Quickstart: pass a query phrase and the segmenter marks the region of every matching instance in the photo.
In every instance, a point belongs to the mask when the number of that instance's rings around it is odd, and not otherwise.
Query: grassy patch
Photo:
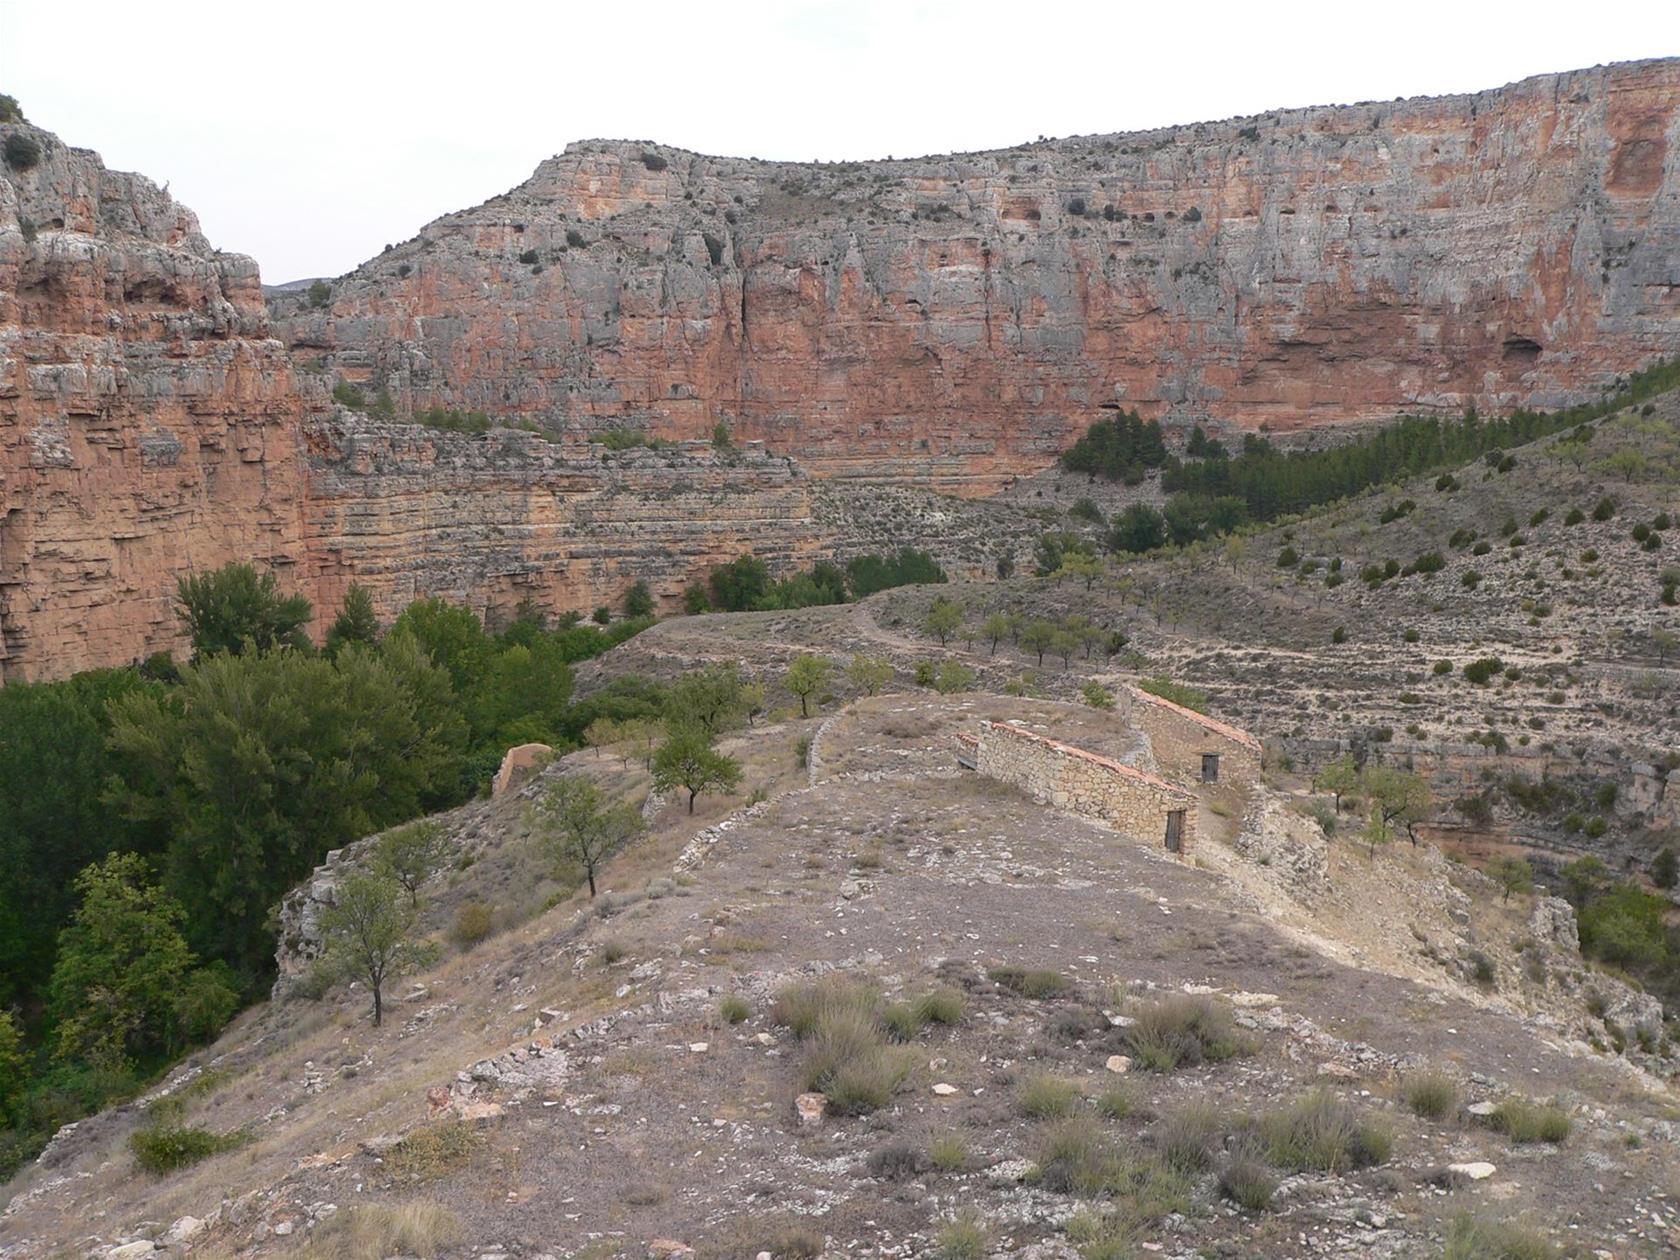
[[[788,988],[776,997],[776,1019],[790,1028],[807,1045],[802,1069],[804,1088],[825,1093],[831,1113],[838,1115],[863,1114],[885,1106],[909,1076],[914,1062],[910,1052],[887,1044],[888,1031],[881,1016],[879,995],[873,988],[857,982],[832,977]]]
[[[1542,1234],[1516,1222],[1489,1220],[1463,1215],[1454,1219],[1449,1229],[1442,1260],[1556,1260],[1564,1254]]]
[[[1151,1135],[1153,1144],[1160,1157],[1171,1167],[1186,1173],[1198,1173],[1211,1168],[1228,1132],[1227,1115],[1210,1103],[1191,1104],[1171,1113],[1158,1122]]]
[[[1097,1108],[1100,1114],[1111,1120],[1123,1120],[1138,1114],[1139,1108],[1132,1090],[1124,1085],[1115,1084],[1106,1088],[1097,1099]]]
[[[1072,1114],[1080,1098],[1079,1086],[1074,1081],[1051,1074],[1040,1074],[1028,1080],[1018,1092],[1015,1108],[1023,1115],[1039,1120],[1062,1119]]]
[[[967,1213],[943,1225],[939,1233],[938,1253],[942,1260],[982,1260],[989,1246],[990,1234],[981,1217],[976,1213]]]
[[[1554,1104],[1538,1102],[1522,1098],[1511,1098],[1502,1102],[1488,1119],[1489,1126],[1520,1144],[1539,1142],[1562,1143],[1572,1130],[1572,1122],[1567,1110]]]
[[[1011,965],[992,967],[987,973],[989,979],[1012,992],[1028,998],[1041,999],[1059,997],[1071,992],[1074,986],[1070,980],[1060,973],[1049,969],[1028,969]]]
[[[459,1242],[462,1230],[454,1212],[434,1202],[417,1201],[390,1205],[369,1203],[354,1206],[329,1218],[314,1231],[303,1254],[303,1260],[379,1260],[392,1255],[413,1256],[428,1260]]]
[[[1183,1066],[1222,1061],[1253,1051],[1253,1044],[1236,1030],[1228,1008],[1205,996],[1171,996],[1139,1007],[1133,1014],[1134,1023],[1127,1029],[1127,1040],[1137,1065],[1144,1070],[1167,1071]]]
[[[1385,1163],[1392,1149],[1392,1133],[1386,1126],[1363,1115],[1329,1091],[1320,1089],[1261,1119],[1258,1133],[1271,1163],[1291,1171],[1315,1170],[1333,1173]]]
[[[1458,1108],[1458,1087],[1453,1078],[1441,1072],[1425,1072],[1407,1076],[1402,1087],[1402,1098],[1408,1108],[1418,1117],[1438,1121],[1455,1114]]]
[[[454,1171],[465,1165],[482,1144],[482,1138],[466,1123],[456,1119],[426,1125],[409,1133],[384,1155],[386,1170],[399,1180],[430,1180]]]
[[[1232,1153],[1220,1171],[1217,1184],[1220,1195],[1250,1212],[1264,1211],[1269,1208],[1279,1180],[1255,1150],[1245,1147]]]
[[[959,1134],[951,1133],[937,1136],[930,1142],[927,1153],[928,1160],[932,1166],[942,1172],[952,1173],[964,1170],[969,1163],[969,1155],[966,1143]]]
[[[735,994],[724,996],[719,1005],[719,1016],[728,1023],[737,1025],[750,1017],[752,1008],[745,998]]]

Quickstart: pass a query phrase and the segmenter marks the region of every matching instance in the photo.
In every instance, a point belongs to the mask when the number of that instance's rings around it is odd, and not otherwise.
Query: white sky
[[[102,155],[110,167],[143,171],[196,211],[215,245],[255,255],[268,282],[342,273],[435,217],[507,190],[572,139],[610,137],[652,140],[711,153],[793,160],[836,160],[1001,147],[1040,137],[1149,128],[1298,106],[1481,90],[1535,74],[1680,52],[1680,1],[1452,0],[1216,3],[1212,0],[731,0],[718,4],[638,0],[454,0],[449,4],[298,0],[0,0],[0,91],[17,96],[30,120]]]

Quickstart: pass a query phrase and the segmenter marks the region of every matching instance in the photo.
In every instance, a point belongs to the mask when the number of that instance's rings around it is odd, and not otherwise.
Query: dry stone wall
[[[1104,757],[1008,723],[981,722],[977,743],[967,740],[960,741],[964,758],[972,758],[979,773],[1017,787],[1054,807],[1098,821],[1157,848],[1165,845],[1170,814],[1180,814],[1179,853],[1188,854],[1195,844],[1197,796],[1158,777]]]
[[[1217,782],[1244,792],[1259,780],[1262,750],[1259,741],[1246,731],[1134,687],[1128,688],[1129,720],[1148,737],[1156,766],[1163,776],[1181,785],[1204,783],[1204,757],[1217,756]]]

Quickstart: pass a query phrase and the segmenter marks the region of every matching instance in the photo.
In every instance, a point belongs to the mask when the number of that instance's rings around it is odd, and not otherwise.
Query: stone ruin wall
[[[1158,772],[1166,779],[1182,785],[1201,785],[1202,756],[1210,752],[1220,757],[1218,784],[1245,795],[1260,779],[1262,751],[1259,741],[1247,732],[1134,687],[1128,689],[1129,721],[1147,736]]]
[[[1017,787],[1058,809],[1096,820],[1156,847],[1163,847],[1168,811],[1184,810],[1181,856],[1188,855],[1195,846],[1197,803],[1195,795],[1162,779],[1113,760],[1006,723],[981,722],[978,742],[961,741],[979,773]]]

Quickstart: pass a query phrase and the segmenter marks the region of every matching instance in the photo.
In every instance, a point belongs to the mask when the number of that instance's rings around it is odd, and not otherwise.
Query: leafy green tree
[[[753,608],[770,587],[771,581],[768,568],[764,561],[748,553],[727,564],[713,569],[708,577],[713,606],[726,611],[741,611]]]
[[[827,658],[803,653],[792,662],[784,679],[784,687],[799,699],[802,717],[808,717],[810,703],[814,700],[820,703],[820,697],[829,685],[834,665]]]
[[[1065,530],[1045,532],[1037,541],[1034,550],[1035,568],[1038,576],[1052,576],[1060,570],[1071,556],[1094,554],[1091,542],[1081,534]]]
[[[1624,446],[1596,463],[1594,467],[1607,473],[1623,476],[1625,482],[1630,483],[1635,477],[1643,475],[1651,463],[1645,452],[1635,446]]]
[[[905,546],[892,556],[866,555],[853,558],[846,564],[846,583],[853,597],[861,599],[878,591],[913,584],[944,584],[948,576],[928,553]]]
[[[1502,888],[1502,901],[1508,902],[1512,893],[1531,888],[1534,882],[1534,873],[1529,861],[1513,855],[1502,855],[1489,865],[1488,873]]]
[[[440,823],[426,818],[390,830],[381,835],[375,846],[375,866],[391,876],[407,894],[412,907],[418,908],[418,888],[443,865],[448,853],[448,845]]]
[[[993,613],[986,617],[981,628],[981,637],[989,641],[990,655],[995,656],[999,642],[1010,635],[1011,628],[1008,616],[1001,613]]]
[[[1137,412],[1119,411],[1112,417],[1095,421],[1061,457],[1062,466],[1071,472],[1084,472],[1091,476],[1137,484],[1143,480],[1147,469],[1160,467],[1168,458],[1162,427],[1158,421],[1144,421]]]
[[[1054,627],[1051,633],[1049,650],[1062,658],[1065,671],[1070,666],[1072,655],[1079,645],[1079,639],[1074,633],[1064,627]]]
[[[732,662],[711,665],[697,671],[686,672],[668,690],[664,714],[674,725],[697,725],[708,737],[713,737],[745,720],[745,684],[738,665]]]
[[[662,791],[682,788],[688,792],[688,813],[693,814],[696,796],[709,791],[730,792],[738,786],[742,773],[740,765],[736,760],[716,751],[706,733],[698,727],[683,725],[671,730],[665,742],[653,756],[654,787]]]
[[[162,696],[164,689],[129,670],[89,671],[59,682],[0,685],[0,868],[6,872],[0,883],[0,1010],[14,1004],[31,1008],[51,972],[58,933],[76,909],[75,875],[114,849],[156,850],[161,834],[114,817],[102,798],[107,783],[122,765],[108,745],[110,703],[133,693]]]
[[[1104,571],[1102,562],[1094,556],[1078,553],[1064,554],[1061,565],[1052,575],[1059,583],[1065,577],[1073,577],[1083,581],[1087,592]]]
[[[1099,682],[1093,680],[1085,685],[1082,691],[1082,698],[1087,705],[1095,709],[1107,711],[1115,708],[1115,699],[1113,693]]]
[[[639,579],[630,589],[625,598],[625,613],[627,617],[635,619],[653,615],[656,609],[655,601],[647,582]]]
[[[1562,892],[1565,898],[1574,906],[1578,913],[1610,886],[1612,879],[1608,866],[1600,859],[1594,856],[1587,856],[1566,864],[1559,873]]]
[[[1405,827],[1408,837],[1415,847],[1417,841],[1415,827],[1428,813],[1433,802],[1427,782],[1417,774],[1395,768],[1367,765],[1361,776],[1361,789],[1381,817],[1382,823],[1386,828],[1397,823]]]
[[[859,652],[853,658],[846,671],[852,683],[868,696],[875,696],[893,680],[894,672],[891,662],[885,658],[867,656]]]
[[[324,964],[333,974],[364,982],[370,990],[374,1026],[382,1024],[384,987],[389,981],[427,965],[433,951],[414,941],[415,911],[396,880],[386,871],[364,870],[351,873],[339,884],[334,902],[319,912]]]
[[[171,837],[166,855],[167,884],[189,911],[188,934],[200,952],[223,958],[243,973],[256,974],[266,966],[273,944],[265,925],[268,910],[334,847],[420,812],[421,803],[442,789],[436,779],[449,765],[404,678],[377,653],[352,645],[334,662],[292,653],[211,657],[187,670],[179,687],[165,700],[146,693],[125,697],[113,707],[112,744],[130,766],[116,800],[127,816],[164,829]]]
[[[604,862],[642,831],[641,815],[627,805],[608,803],[597,784],[582,777],[566,776],[551,783],[537,803],[533,811],[543,848],[557,872],[575,865],[583,870],[592,900],[597,895],[597,875]]]
[[[1165,544],[1167,535],[1166,520],[1160,511],[1146,504],[1131,504],[1113,520],[1108,542],[1112,550],[1139,554],[1157,549]]]
[[[466,696],[484,671],[484,665],[495,648],[478,616],[469,610],[436,597],[411,602],[393,624],[392,633],[408,633],[435,664],[447,672],[458,695]]]
[[[935,598],[925,618],[924,625],[928,633],[937,638],[941,646],[945,645],[952,634],[962,625],[962,609],[952,601],[941,596]]]
[[[11,1011],[0,1009],[0,1121],[11,1114],[15,1102],[22,1093],[28,1078],[28,1063],[23,1048],[22,1037]]]
[[[55,1027],[56,1057],[115,1065],[151,1059],[175,1047],[176,998],[196,962],[182,931],[186,912],[150,879],[144,859],[133,853],[115,853],[83,871],[74,882],[81,901],[70,924],[63,931],[50,985],[49,1011]]]
[[[1586,955],[1623,967],[1656,968],[1667,962],[1668,952],[1665,917],[1670,905],[1667,899],[1649,893],[1630,882],[1613,883],[1593,897],[1577,914],[1582,950]]]
[[[282,645],[307,650],[310,645],[303,629],[313,616],[310,602],[302,596],[284,596],[279,592],[277,576],[271,571],[259,575],[251,565],[233,562],[212,572],[179,578],[177,589],[177,610],[193,643],[195,658],[221,653],[238,654],[250,647],[263,652]]]
[[[574,680],[563,643],[556,636],[546,636],[526,645],[517,645],[497,650],[483,659],[482,672],[466,692],[466,708],[475,742],[496,754],[514,744],[530,742],[559,743],[569,714]]]
[[[1340,814],[1344,797],[1357,793],[1360,782],[1359,767],[1353,755],[1349,752],[1322,769],[1313,782],[1314,790],[1333,793],[1336,813]]]
[[[954,658],[946,658],[940,662],[934,674],[933,685],[934,689],[941,694],[954,694],[971,690],[976,682],[976,673]]]
[[[1035,620],[1028,623],[1020,633],[1020,646],[1026,651],[1036,654],[1038,665],[1042,666],[1044,654],[1056,645],[1056,630],[1052,624],[1043,620]]]
[[[346,591],[340,612],[328,630],[325,647],[328,656],[336,656],[343,647],[352,643],[371,645],[378,642],[380,626],[375,612],[371,594],[367,588],[358,583],[352,583]]]

